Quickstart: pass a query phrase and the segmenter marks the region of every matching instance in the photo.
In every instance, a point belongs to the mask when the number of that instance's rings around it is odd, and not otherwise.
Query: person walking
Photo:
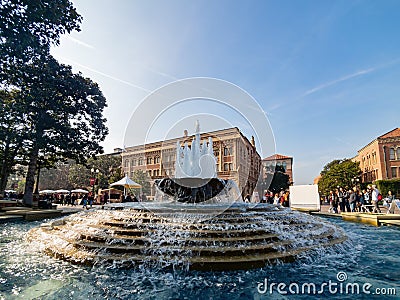
[[[372,190],[371,197],[372,205],[374,205],[373,212],[374,213],[381,213],[381,211],[379,207],[378,201],[379,201],[378,197],[380,193],[376,186],[377,185],[372,185]]]

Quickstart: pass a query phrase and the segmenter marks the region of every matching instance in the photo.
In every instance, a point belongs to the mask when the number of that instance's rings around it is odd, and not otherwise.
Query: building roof
[[[400,137],[400,128],[396,128],[378,137],[378,139],[381,139],[395,137]]]
[[[271,161],[278,160],[289,159],[293,159],[293,157],[283,155],[279,154],[275,154],[273,155],[263,159],[263,161]]]

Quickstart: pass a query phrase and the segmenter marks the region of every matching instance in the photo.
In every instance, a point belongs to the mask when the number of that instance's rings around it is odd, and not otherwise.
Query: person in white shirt
[[[373,212],[374,213],[378,212],[381,213],[381,211],[378,204],[378,196],[380,192],[379,191],[376,186],[377,185],[372,185],[372,192],[371,196],[372,204],[374,205]]]

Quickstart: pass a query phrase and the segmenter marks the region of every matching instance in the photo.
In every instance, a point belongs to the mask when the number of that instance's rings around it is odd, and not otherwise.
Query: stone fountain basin
[[[304,252],[316,249],[321,249],[344,242],[347,238],[342,231],[334,225],[314,217],[277,206],[264,204],[254,205],[243,203],[226,204],[225,210],[217,215],[210,215],[216,209],[225,205],[202,205],[153,203],[146,207],[139,203],[126,205],[122,210],[112,210],[116,206],[111,205],[102,210],[81,213],[43,225],[30,231],[28,235],[30,240],[42,243],[44,253],[78,264],[109,264],[133,267],[145,264],[150,267],[194,269],[199,270],[228,270],[258,268],[270,263],[285,261],[291,261]]]

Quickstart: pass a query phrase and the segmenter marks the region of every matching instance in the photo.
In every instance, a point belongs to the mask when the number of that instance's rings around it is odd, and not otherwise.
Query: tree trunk
[[[0,177],[0,194],[3,195],[4,195],[4,191],[6,187],[9,174],[9,163],[8,159],[9,153],[9,143],[8,138],[6,135],[5,142],[5,148],[3,154],[3,161],[1,166]]]
[[[35,145],[30,155],[29,163],[26,178],[25,190],[24,195],[23,201],[25,205],[30,206],[34,205],[33,204],[33,192],[35,181],[35,175],[37,167],[39,149],[37,145]]]

